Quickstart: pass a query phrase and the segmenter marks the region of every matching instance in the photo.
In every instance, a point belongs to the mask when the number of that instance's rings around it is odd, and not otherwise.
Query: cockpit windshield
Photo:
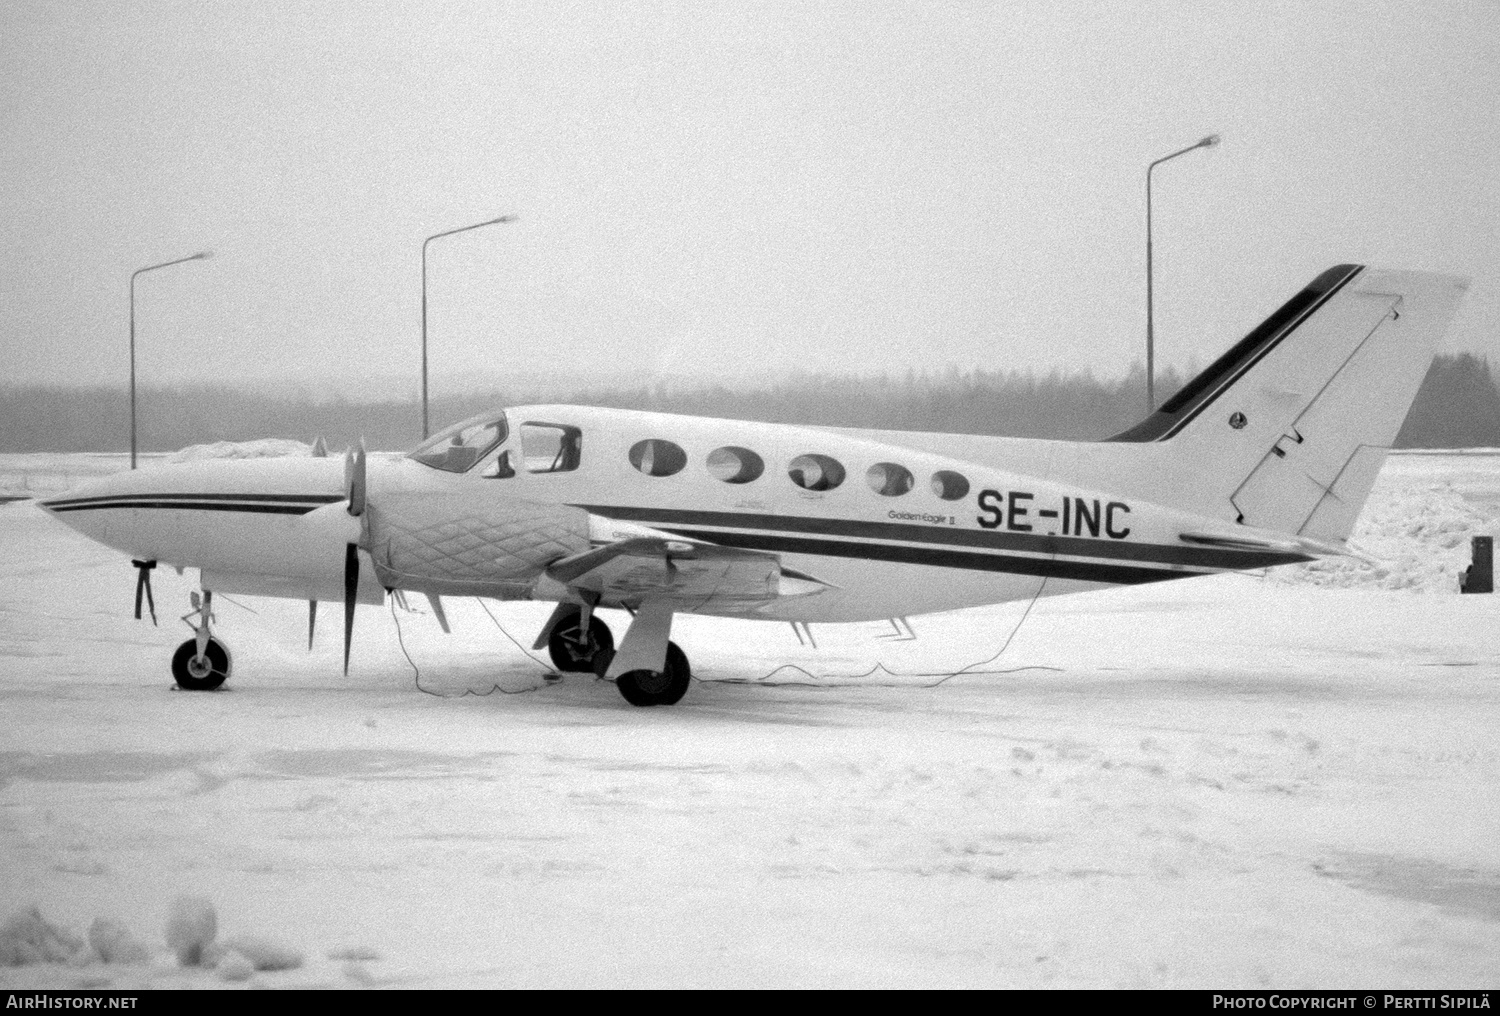
[[[438,469],[458,473],[466,472],[506,439],[508,432],[506,419],[503,414],[498,417],[490,414],[461,422],[436,434],[408,454],[409,458]]]

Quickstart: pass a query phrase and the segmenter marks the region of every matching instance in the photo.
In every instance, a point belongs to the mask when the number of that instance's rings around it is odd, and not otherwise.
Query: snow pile
[[[118,922],[96,918],[90,928],[88,937],[89,943],[98,959],[107,964],[142,965],[150,961],[150,951],[135,939],[126,927]]]
[[[12,916],[0,929],[0,966],[19,966],[41,963],[63,963],[71,961],[84,947],[83,942],[66,931],[47,922],[37,907],[33,906]]]
[[[166,921],[164,939],[171,958],[140,943],[123,923],[96,917],[85,940],[46,920],[35,905],[14,914],[0,929],[0,966],[21,967],[47,964],[78,970],[83,983],[99,987],[109,982],[109,971],[98,971],[98,967],[162,967],[161,974],[173,965],[186,970],[212,971],[221,981],[246,982],[254,973],[300,969],[304,961],[302,952],[263,937],[243,934],[216,942],[218,924],[215,908],[208,899],[187,895],[176,899]],[[348,975],[357,981],[367,974],[361,969]]]
[[[1450,483],[1391,482],[1384,474],[1370,496],[1350,538],[1351,547],[1374,561],[1335,557],[1269,571],[1267,579],[1278,583],[1340,588],[1403,590],[1427,593],[1458,593],[1460,577],[1471,562],[1471,538],[1476,535],[1495,535],[1500,529],[1497,519],[1474,505]]]
[[[172,463],[190,462],[211,459],[233,459],[270,458],[296,456],[311,456],[314,446],[295,440],[269,438],[242,442],[229,442],[225,441],[188,446],[168,456],[165,461]]]
[[[242,960],[250,969],[258,971],[276,971],[297,969],[303,965],[303,956],[301,952],[259,936],[240,935],[226,939],[222,946],[224,953],[218,964],[222,975],[225,961]]]
[[[165,934],[167,946],[176,954],[181,966],[196,966],[203,965],[206,950],[211,946],[217,933],[217,919],[215,910],[209,901],[201,897],[180,897],[175,902],[166,924]]]
[[[0,497],[6,500],[21,499],[61,493],[85,481],[128,468],[128,454],[15,453],[0,455]],[[142,456],[145,462],[156,461],[154,456]]]

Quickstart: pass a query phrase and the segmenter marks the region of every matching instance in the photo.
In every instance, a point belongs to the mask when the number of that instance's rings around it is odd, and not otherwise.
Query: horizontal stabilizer
[[[1263,532],[1258,534],[1249,530],[1237,530],[1232,535],[1215,533],[1199,533],[1185,532],[1179,535],[1182,541],[1194,545],[1221,549],[1265,551],[1305,555],[1309,558],[1335,556],[1351,557],[1363,560],[1369,560],[1366,556],[1350,548],[1347,544],[1324,541],[1305,537],[1288,536],[1284,534]]]

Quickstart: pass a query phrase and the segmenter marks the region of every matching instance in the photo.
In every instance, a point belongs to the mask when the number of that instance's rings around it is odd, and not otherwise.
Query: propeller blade
[[[352,632],[359,579],[359,570],[358,549],[356,544],[351,543],[346,545],[344,616],[344,673],[347,677],[352,641]]]
[[[344,614],[344,672],[347,676],[352,642],[352,631],[359,581],[358,543],[351,542],[346,545]],[[364,514],[366,506],[366,450],[362,439],[357,451],[351,449],[346,452],[345,463],[345,476],[348,495],[348,514],[357,518]]]
[[[138,574],[135,593],[134,618],[139,621],[142,617],[142,605],[143,593],[150,610],[150,615],[154,625],[158,624],[155,612],[150,577],[150,573],[156,565],[155,561],[132,560],[132,564],[136,567]]]
[[[358,517],[364,513],[366,502],[366,451],[362,440],[357,453],[352,450],[346,454],[346,483],[349,504],[348,512],[351,516]]]
[[[428,592],[426,595],[435,617],[439,624],[442,631],[446,634],[451,634],[451,629],[442,604],[441,598],[436,594]]]
[[[308,650],[311,651],[313,647],[314,634],[317,609],[317,600],[309,600],[308,629]]]

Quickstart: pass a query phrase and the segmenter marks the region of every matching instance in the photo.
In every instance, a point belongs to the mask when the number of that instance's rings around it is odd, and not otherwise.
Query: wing
[[[812,595],[832,587],[827,583],[783,567],[777,555],[661,536],[639,536],[624,539],[555,561],[546,569],[547,576],[571,589],[592,592],[606,602],[665,601],[680,610],[697,610],[711,604],[722,609],[747,610],[781,598]]]

